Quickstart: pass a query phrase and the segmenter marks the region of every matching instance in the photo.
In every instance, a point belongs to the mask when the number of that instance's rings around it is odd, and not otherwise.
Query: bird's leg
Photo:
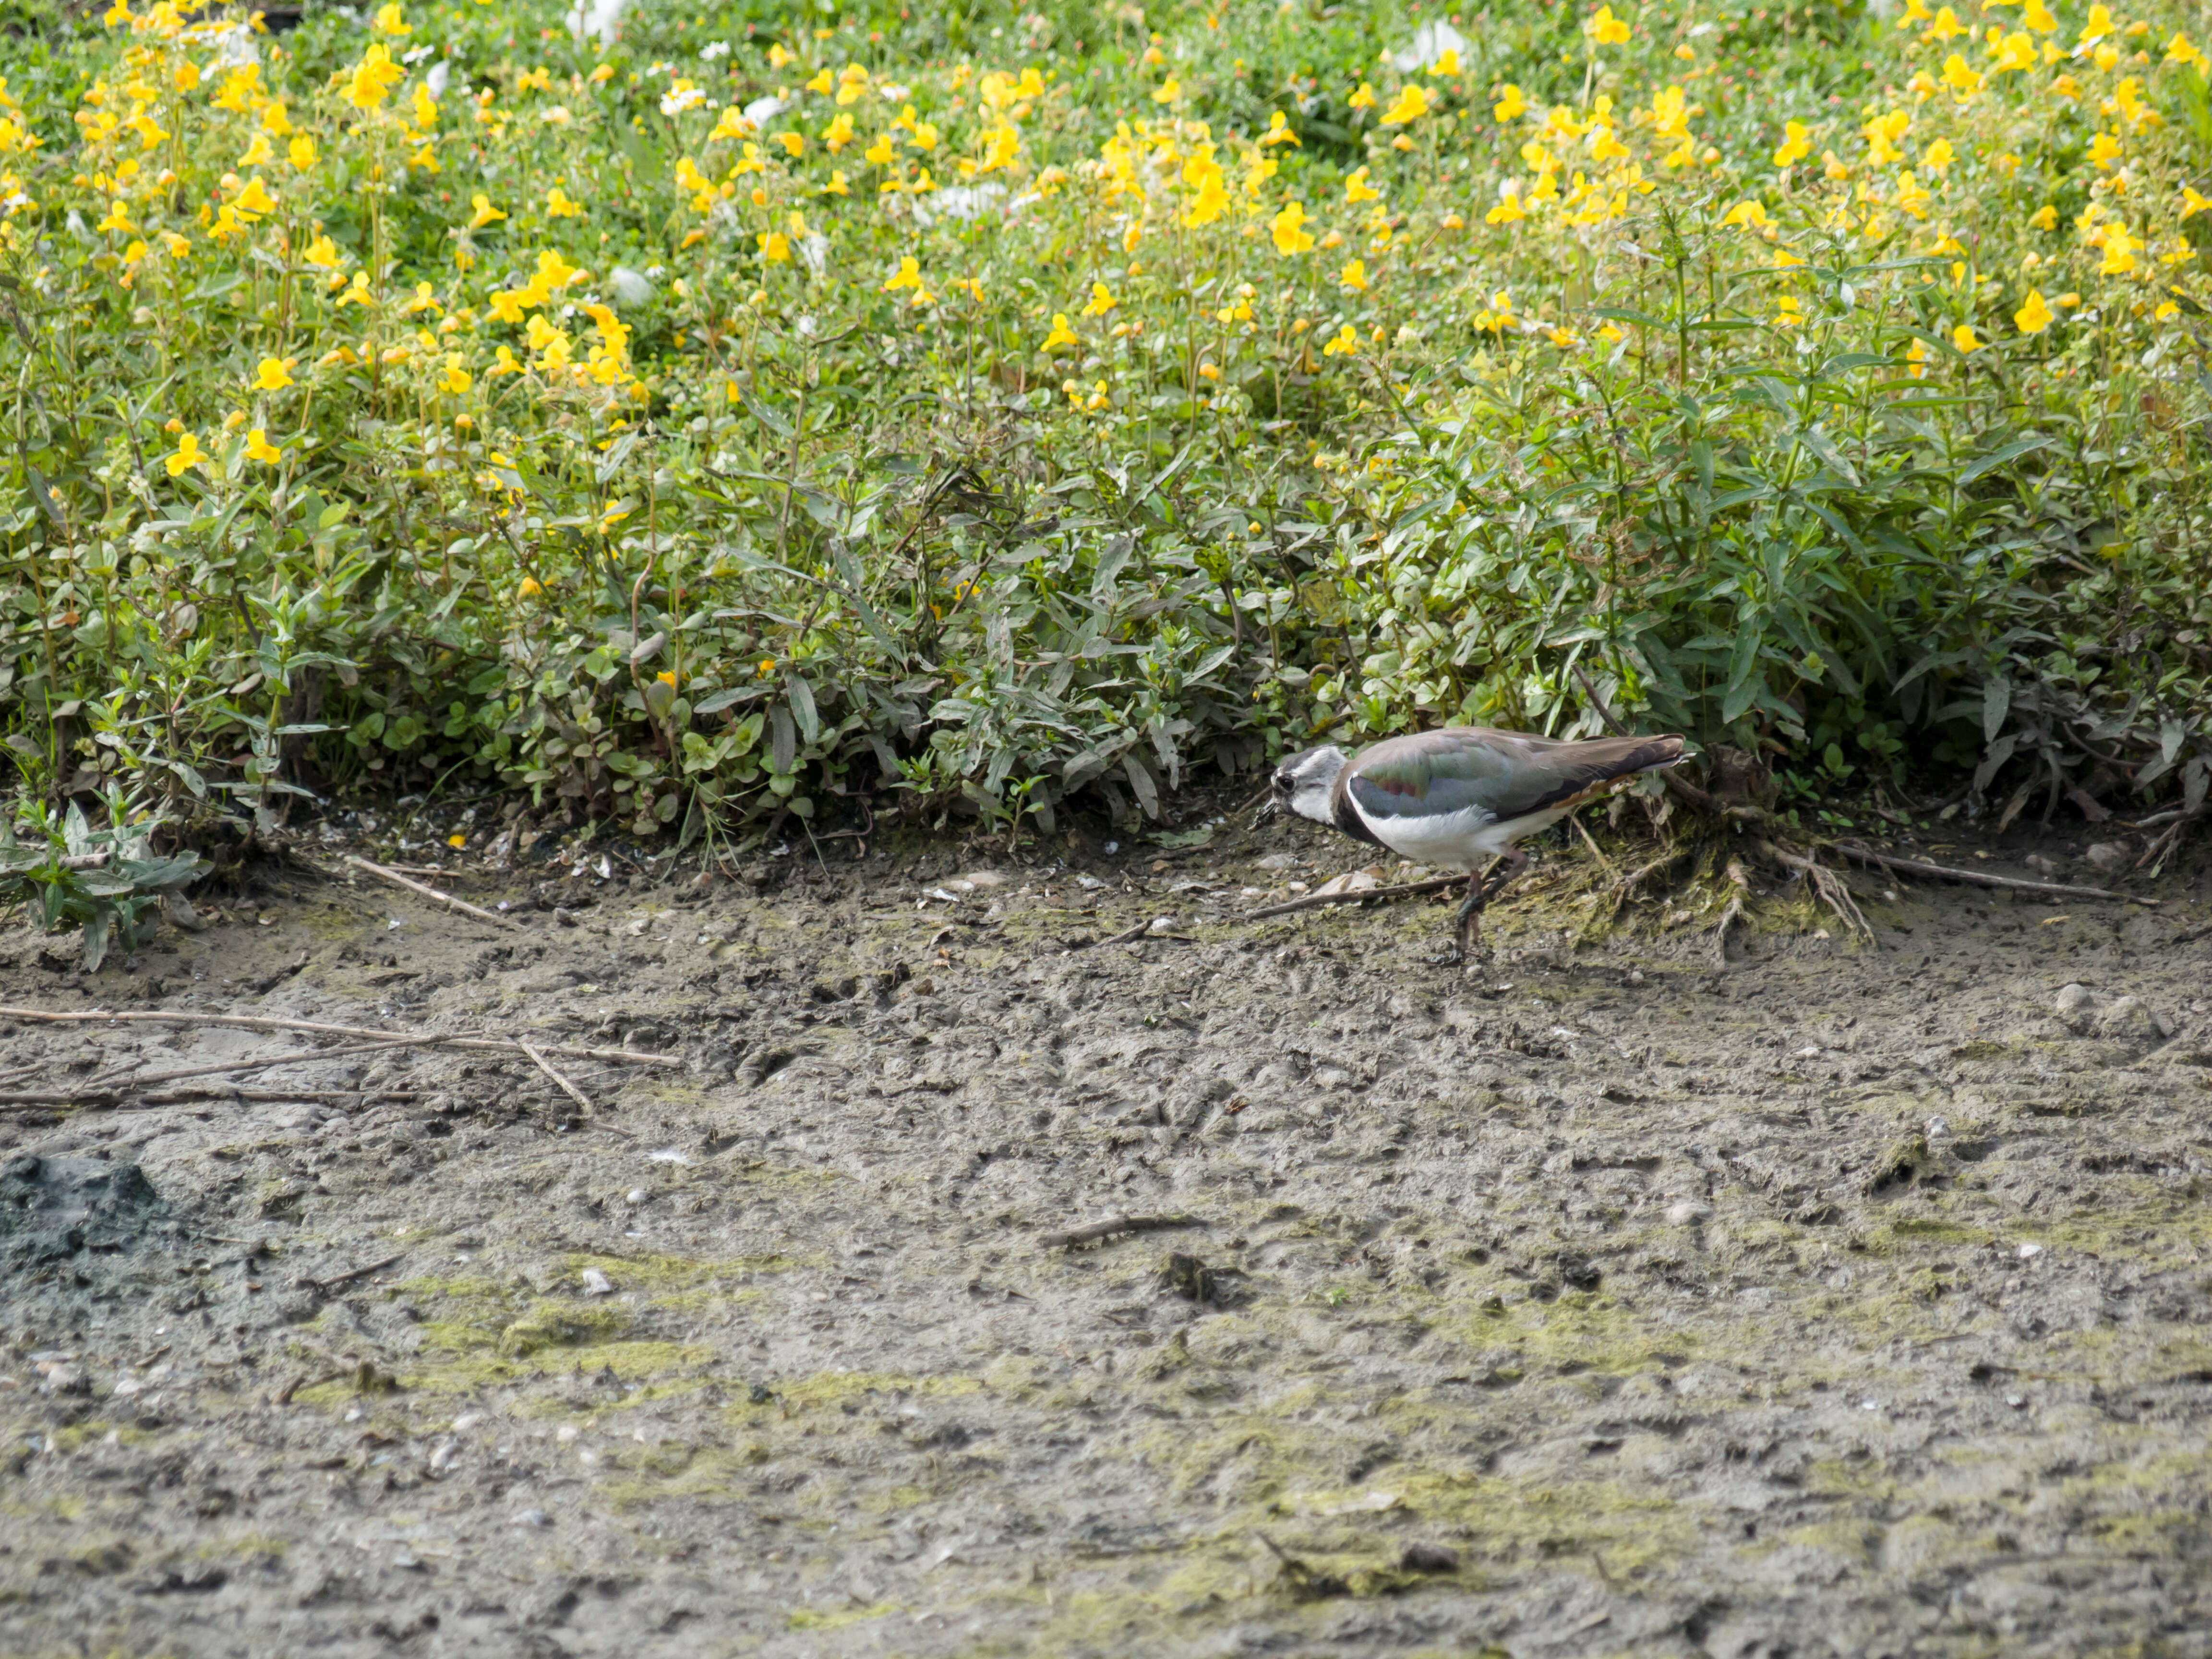
[[[1530,860],[1527,854],[1516,848],[1508,849],[1501,858],[1493,864],[1484,882],[1483,893],[1485,902],[1495,896],[1511,881],[1524,873],[1529,866]]]
[[[1471,944],[1480,943],[1480,917],[1488,898],[1477,875],[1469,872],[1468,895],[1457,915],[1451,949],[1431,961],[1436,965],[1451,965],[1465,961]]]

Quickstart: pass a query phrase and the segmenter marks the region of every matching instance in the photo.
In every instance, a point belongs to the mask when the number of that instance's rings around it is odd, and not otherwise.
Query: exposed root
[[[1761,842],[1760,850],[1778,863],[1806,878],[1817,898],[1834,914],[1849,934],[1869,945],[1875,943],[1875,932],[1851,896],[1848,884],[1839,872],[1825,868],[1814,856],[1792,853],[1768,842]]]
[[[1749,890],[1749,880],[1740,862],[1732,859],[1726,867],[1726,878],[1734,889],[1713,933],[1712,950],[1717,967],[1727,967],[1727,940],[1731,926],[1743,918],[1746,897]]]

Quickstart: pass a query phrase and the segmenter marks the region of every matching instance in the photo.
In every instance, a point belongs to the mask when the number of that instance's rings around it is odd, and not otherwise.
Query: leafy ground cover
[[[261,15],[118,0],[108,11],[16,10],[0,118],[0,360],[13,382],[0,596],[0,716],[26,800],[113,799],[117,814],[280,816],[296,792],[520,788],[576,823],[690,837],[902,805],[1050,829],[1071,796],[1149,821],[1198,763],[1237,773],[1320,731],[1354,738],[1462,719],[1588,733],[1613,714],[1764,757],[1798,801],[1869,786],[1944,789],[1999,818],[2206,797],[2205,317],[2212,108],[2185,9],[1729,7],[854,9],[400,5]]]

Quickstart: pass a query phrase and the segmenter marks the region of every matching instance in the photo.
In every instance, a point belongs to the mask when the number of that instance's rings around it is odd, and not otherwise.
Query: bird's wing
[[[1483,821],[1506,821],[1574,803],[1616,779],[1675,762],[1681,755],[1681,740],[1674,737],[1610,738],[1576,742],[1477,727],[1446,728],[1387,740],[1365,750],[1346,769],[1341,786],[1368,818],[1429,817],[1472,810],[1483,815]]]

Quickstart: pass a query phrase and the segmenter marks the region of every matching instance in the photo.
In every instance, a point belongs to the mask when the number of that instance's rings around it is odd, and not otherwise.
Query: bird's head
[[[1332,794],[1334,784],[1349,757],[1334,745],[1322,745],[1288,757],[1279,765],[1271,780],[1270,816],[1292,814],[1319,823],[1334,823],[1334,818]]]

